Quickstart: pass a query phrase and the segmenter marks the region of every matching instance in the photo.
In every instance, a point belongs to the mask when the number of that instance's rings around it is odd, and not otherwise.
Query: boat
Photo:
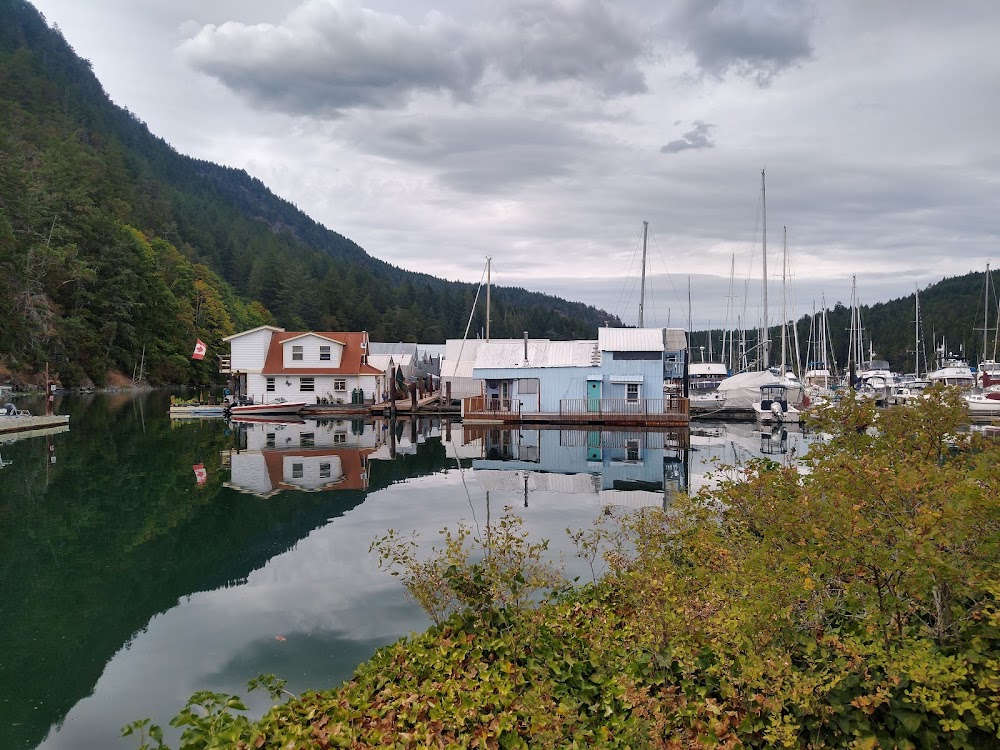
[[[775,383],[760,386],[760,400],[753,402],[753,409],[758,420],[764,423],[796,423],[800,421],[801,412],[788,401],[788,387],[781,383]]]
[[[235,424],[291,425],[294,424],[304,424],[306,420],[297,414],[284,416],[269,414],[245,414],[230,417],[230,421]]]
[[[717,389],[720,383],[727,378],[729,374],[725,364],[716,362],[704,362],[690,363],[688,374],[690,392],[693,398],[697,394],[705,394]]]
[[[256,404],[250,399],[243,399],[229,406],[227,412],[230,417],[240,417],[252,415],[295,415],[307,405],[307,401],[292,401],[279,397],[272,401]]]
[[[223,416],[226,408],[226,404],[173,404],[168,408],[168,413],[171,418],[188,418],[219,417]]]
[[[761,200],[763,221],[762,242],[762,323],[758,345],[761,369],[739,372],[721,381],[711,397],[701,400],[692,399],[690,406],[691,410],[746,414],[756,410],[754,406],[760,399],[760,387],[774,384],[786,386],[785,401],[791,406],[798,407],[806,396],[801,382],[786,370],[786,346],[782,347],[782,367],[771,367],[769,363],[769,352],[770,348],[767,293],[768,289],[766,229],[766,190],[764,169],[761,174]]]
[[[947,385],[957,386],[965,390],[975,387],[977,380],[966,360],[953,354],[946,354],[947,349],[943,340],[937,350],[938,356],[938,369],[928,374],[927,378],[932,384],[943,383]]]
[[[963,398],[966,402],[968,410],[971,416],[989,417],[1000,416],[1000,392],[989,392],[985,393],[976,393],[964,394]]]

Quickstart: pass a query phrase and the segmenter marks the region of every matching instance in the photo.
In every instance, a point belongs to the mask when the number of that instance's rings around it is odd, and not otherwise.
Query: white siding
[[[273,331],[269,329],[262,329],[234,338],[230,340],[231,362],[231,369],[235,372],[245,372],[249,373],[260,372],[263,368]]]
[[[318,398],[325,398],[335,403],[339,398],[344,403],[351,403],[351,391],[361,386],[364,391],[365,398],[369,399],[375,394],[377,387],[376,375],[348,376],[326,375],[313,376],[303,372],[302,376],[291,374],[278,374],[273,376],[275,381],[275,389],[272,393],[266,390],[266,376],[261,374],[248,374],[247,379],[247,395],[253,398],[256,403],[274,400],[279,397],[294,401],[303,400],[309,403],[316,403]],[[314,390],[303,392],[300,387],[301,377],[314,377]],[[346,390],[335,391],[334,387],[337,379],[346,380]]]
[[[283,367],[290,368],[314,369],[318,367],[323,368],[335,368],[340,367],[344,346],[319,336],[308,335],[288,340],[282,344],[283,352]],[[330,346],[331,360],[320,360],[320,346]],[[294,346],[302,346],[303,358],[300,362],[292,359]]]

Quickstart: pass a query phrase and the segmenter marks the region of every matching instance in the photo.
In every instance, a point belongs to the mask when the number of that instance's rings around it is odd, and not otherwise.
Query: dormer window
[[[292,350],[292,361],[303,361],[303,346],[299,345],[293,345]]]

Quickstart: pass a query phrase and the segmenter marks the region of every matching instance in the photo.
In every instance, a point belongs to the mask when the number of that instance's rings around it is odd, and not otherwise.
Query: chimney
[[[524,362],[526,366],[528,363],[528,332],[524,330],[523,334],[524,340]]]

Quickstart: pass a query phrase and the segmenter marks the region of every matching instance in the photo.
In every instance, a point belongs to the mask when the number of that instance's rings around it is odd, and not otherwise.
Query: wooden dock
[[[468,423],[487,424],[546,424],[668,427],[687,426],[690,421],[688,399],[674,396],[661,399],[562,399],[559,412],[523,412],[517,400],[488,400],[482,396],[463,399],[463,421]]]
[[[23,415],[19,416],[0,416],[0,439],[9,435],[16,435],[21,438],[34,434],[47,434],[54,428],[64,427],[68,429],[70,419],[69,415],[50,415],[30,416]]]
[[[416,409],[411,398],[399,399],[394,402],[384,402],[371,405],[370,412],[374,415],[387,416],[394,411],[398,414],[452,414],[456,415],[460,412],[457,407],[453,407],[450,403],[443,403],[440,392],[433,392],[417,399]]]

